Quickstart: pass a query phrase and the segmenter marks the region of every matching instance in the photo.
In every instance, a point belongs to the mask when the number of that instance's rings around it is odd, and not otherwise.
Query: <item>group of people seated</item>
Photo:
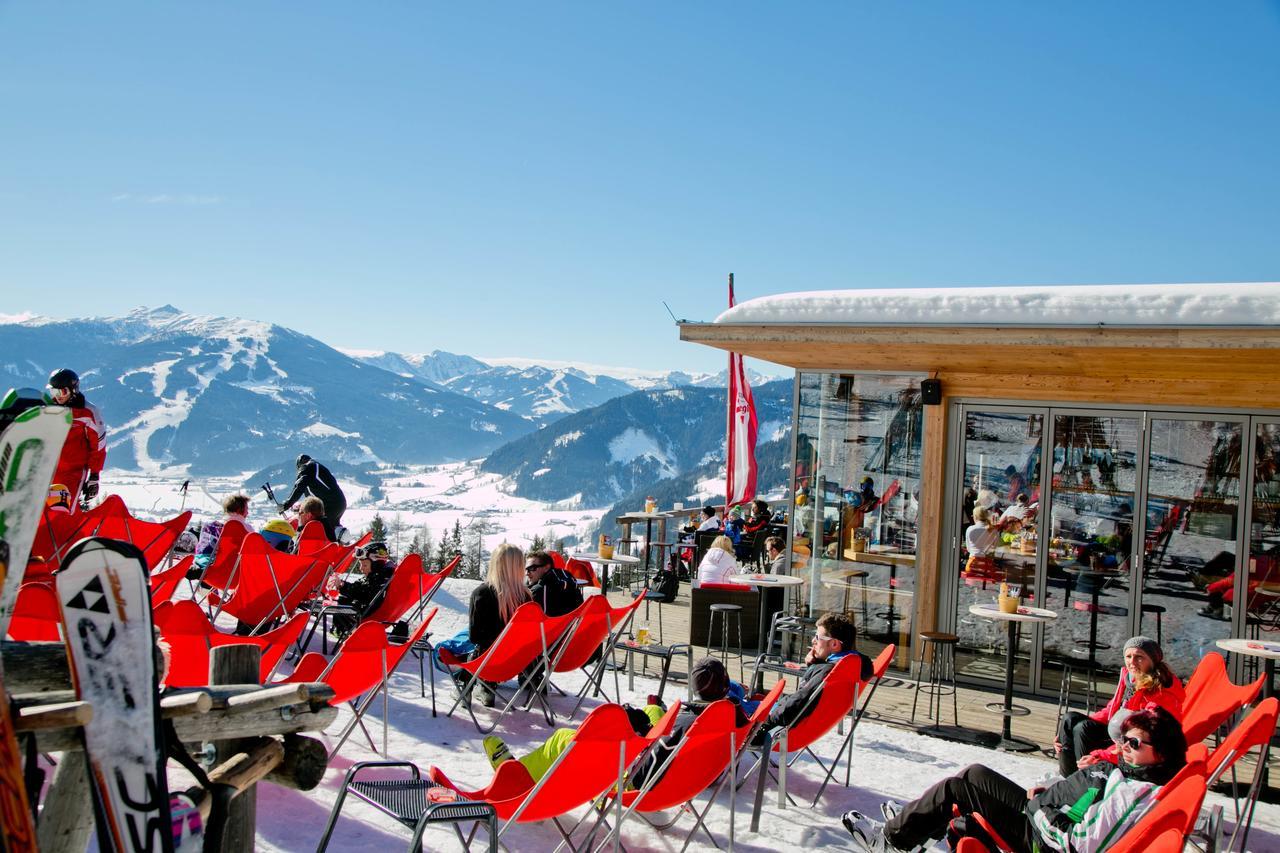
[[[698,532],[717,531],[721,533],[710,544],[699,563],[694,574],[696,583],[724,583],[729,575],[740,571],[740,563],[753,559],[754,535],[766,529],[775,520],[766,501],[757,499],[751,502],[747,514],[743,514],[741,507],[734,507],[725,522],[722,508],[710,505],[702,509],[702,522],[695,527],[692,522],[684,528],[687,542],[691,543]],[[782,554],[784,541],[778,536],[769,536],[764,542],[769,572],[784,573],[787,567]]]

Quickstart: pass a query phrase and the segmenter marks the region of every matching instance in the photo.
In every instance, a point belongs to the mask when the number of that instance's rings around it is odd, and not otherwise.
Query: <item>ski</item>
[[[99,850],[120,853],[139,851],[173,851],[171,816],[160,728],[158,690],[147,573],[141,552],[130,544],[107,539],[89,537],[73,546],[54,575],[73,681],[79,698],[93,704],[93,718],[85,727],[85,744],[98,828]]]
[[[8,695],[4,688],[3,667],[0,663],[0,822],[5,830],[0,835],[0,851],[7,853],[33,853],[37,852],[36,832],[23,778],[21,755],[11,717]],[[0,578],[6,573],[8,559],[8,547],[0,540]]]
[[[0,434],[0,539],[7,543],[9,552],[8,573],[0,586],[0,638],[7,630],[10,614],[26,569],[27,562],[45,504],[49,486],[71,424],[71,412],[67,408],[47,406],[25,411]]]

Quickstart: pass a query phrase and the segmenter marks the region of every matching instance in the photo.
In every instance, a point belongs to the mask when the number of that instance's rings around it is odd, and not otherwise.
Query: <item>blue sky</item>
[[[186,310],[276,321],[340,346],[526,357],[656,368],[721,369],[722,354],[680,342],[663,301],[681,318],[710,320],[724,307],[726,274],[736,272],[739,298],[812,288],[1280,280],[1280,3],[485,3],[0,3],[0,313],[111,314],[168,301]]]

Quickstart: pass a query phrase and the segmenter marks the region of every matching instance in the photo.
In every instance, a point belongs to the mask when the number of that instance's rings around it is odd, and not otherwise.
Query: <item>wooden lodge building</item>
[[[791,572],[805,578],[795,609],[848,611],[856,621],[866,652],[896,641],[902,669],[917,655],[921,630],[943,630],[958,635],[957,668],[962,681],[1002,680],[1005,660],[1003,624],[974,616],[969,607],[993,601],[1004,582],[1021,591],[1024,601],[1057,612],[1058,618],[1020,633],[1016,678],[1022,690],[1055,694],[1065,669],[1095,663],[1105,672],[1118,672],[1124,639],[1137,633],[1159,638],[1174,671],[1183,678],[1222,637],[1280,640],[1280,284],[933,289],[792,293],[744,302],[709,323],[681,322],[680,338],[796,369],[789,493]]]

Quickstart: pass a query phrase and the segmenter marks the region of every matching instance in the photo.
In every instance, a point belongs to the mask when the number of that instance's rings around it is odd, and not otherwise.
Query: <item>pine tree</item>
[[[547,544],[543,537],[540,535],[535,535],[529,547],[529,552],[538,552],[547,550]]]
[[[376,541],[387,542],[387,528],[385,523],[380,514],[375,514],[370,524],[368,531],[372,536],[372,541]]]

